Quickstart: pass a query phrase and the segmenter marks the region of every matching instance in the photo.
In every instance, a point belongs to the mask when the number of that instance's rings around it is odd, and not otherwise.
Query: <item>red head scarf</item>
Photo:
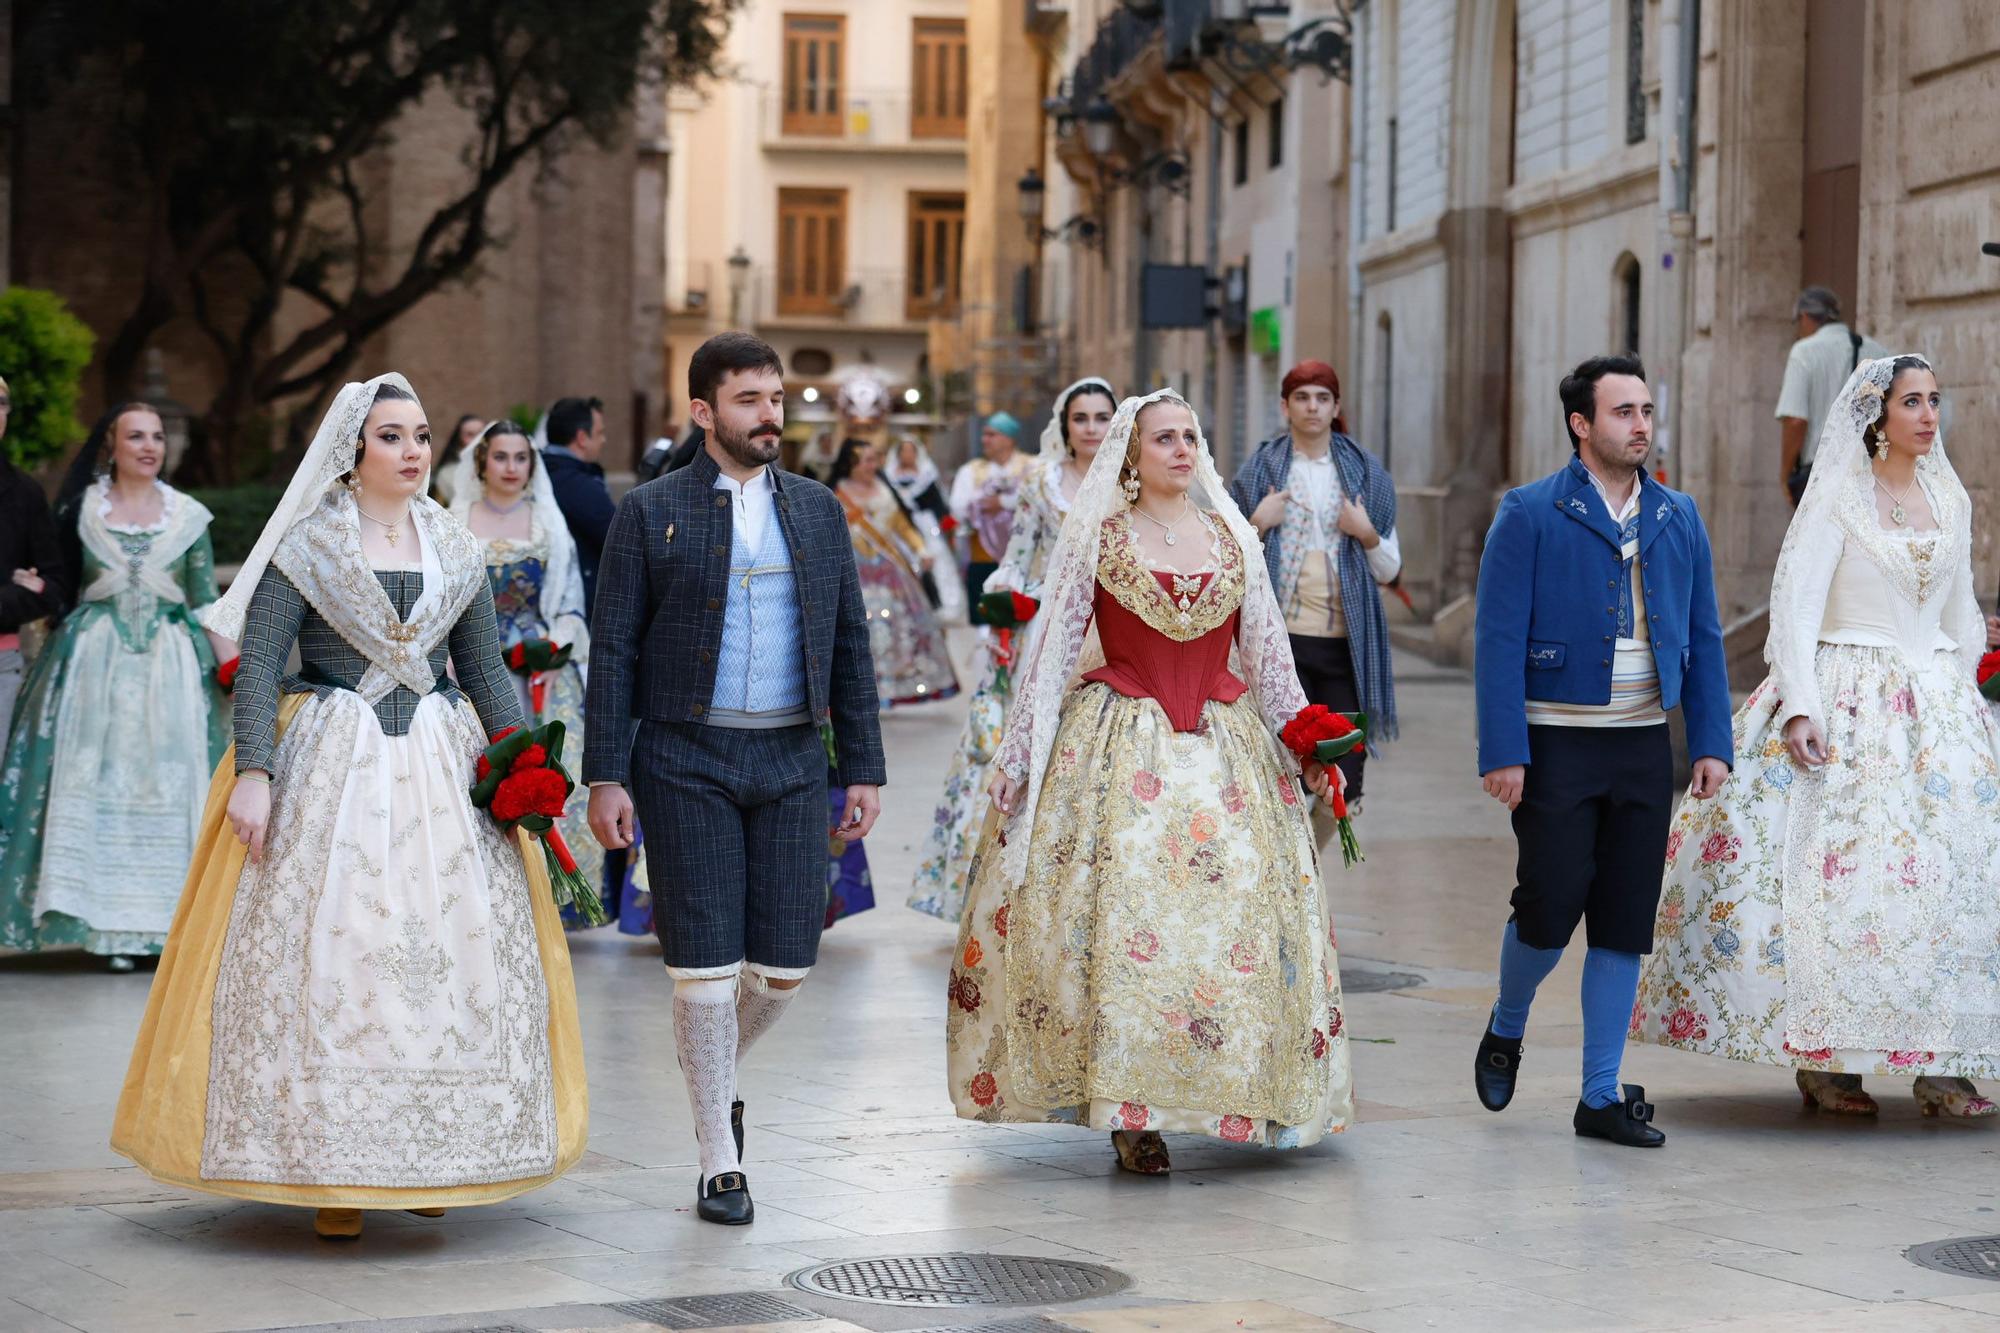
[[[1281,398],[1288,400],[1294,391],[1303,386],[1324,387],[1332,393],[1337,401],[1342,395],[1337,375],[1332,365],[1316,360],[1308,360],[1295,365],[1284,377],[1281,383]],[[1348,433],[1343,417],[1336,412],[1331,429],[1342,434]]]

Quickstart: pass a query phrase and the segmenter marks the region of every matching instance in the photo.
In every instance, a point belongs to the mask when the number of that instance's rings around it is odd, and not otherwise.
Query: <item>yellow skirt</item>
[[[229,826],[225,811],[235,781],[233,746],[215,770],[189,872],[152,987],[117,1108],[110,1146],[154,1177],[169,1185],[247,1200],[312,1207],[396,1209],[469,1206],[503,1201],[546,1185],[574,1165],[586,1147],[589,1095],[567,942],[540,851],[521,833],[540,961],[548,984],[548,1031],[559,1145],[554,1171],[538,1177],[441,1188],[303,1185],[204,1179],[199,1175],[206,1127],[214,991],[246,851]],[[286,696],[279,717],[280,735],[309,695]]]

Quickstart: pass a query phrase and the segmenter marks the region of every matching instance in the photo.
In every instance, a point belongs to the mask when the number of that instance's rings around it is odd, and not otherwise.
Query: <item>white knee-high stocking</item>
[[[701,1174],[704,1179],[740,1168],[729,1121],[734,1094],[738,1031],[735,978],[676,981],[672,1007],[677,1054],[687,1087],[699,1148]]]
[[[736,1057],[739,1064],[753,1043],[776,1023],[800,987],[796,985],[780,988],[770,985],[768,979],[747,969],[739,980],[735,1008],[738,1031]]]

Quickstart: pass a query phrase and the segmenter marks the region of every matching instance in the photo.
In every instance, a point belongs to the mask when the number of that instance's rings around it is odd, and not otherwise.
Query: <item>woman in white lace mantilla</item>
[[[1039,615],[1022,626],[995,630],[980,646],[979,676],[958,747],[953,751],[908,905],[916,910],[955,924],[963,911],[969,883],[969,871],[990,803],[986,789],[1013,690],[1013,676],[1042,624]],[[982,593],[1017,592],[1038,602],[1058,535],[1109,427],[1118,401],[1108,381],[1089,375],[1068,386],[1056,398],[1040,440],[1039,465],[1021,489],[1006,550],[996,569],[985,580]]]
[[[1863,362],[1852,375],[1826,421],[1811,481],[1783,542],[1772,593],[1766,658],[1772,671],[1735,716],[1736,770],[1715,800],[1684,803],[1671,836],[1655,951],[1634,1010],[1633,1039],[1794,1069],[1805,1104],[1844,1115],[1877,1113],[1860,1075],[1917,1075],[1913,1093],[1926,1115],[1989,1117],[1996,1108],[1969,1080],[2000,1075],[2000,730],[1973,682],[1985,632],[1972,587],[1970,501],[1942,447],[1937,379],[1921,356]]]
[[[559,508],[539,449],[517,423],[502,417],[484,426],[459,454],[447,489],[453,498],[449,508],[482,543],[487,575],[494,599],[500,649],[504,655],[531,641],[544,640],[570,650],[569,662],[542,672],[508,661],[517,699],[529,726],[560,720],[566,729],[565,754],[581,756],[585,736],[584,695],[590,645],[581,574],[575,542]],[[596,886],[604,875],[605,851],[588,827],[584,799],[576,799],[559,825],[584,880]],[[566,924],[580,924],[569,912]]]
[[[1040,635],[1024,667],[992,783],[996,812],[981,839],[950,978],[947,1032],[950,1088],[959,1115],[976,1120],[1064,1122],[1111,1130],[1122,1168],[1145,1174],[1168,1169],[1162,1130],[1283,1148],[1308,1145],[1352,1120],[1351,1078],[1334,944],[1297,762],[1278,740],[1279,728],[1304,706],[1283,621],[1252,531],[1217,474],[1190,407],[1166,389],[1122,404],[1064,523],[1043,588]],[[1105,665],[1076,675],[1093,626]],[[1323,794],[1334,777],[1312,763],[1307,785]]]
[[[492,733],[523,721],[498,650],[493,604],[477,539],[424,493],[430,471],[430,431],[408,383],[393,374],[342,389],[236,582],[202,617],[209,629],[242,643],[233,750],[216,771],[184,889],[121,1094],[111,1145],[163,1182],[232,1197],[316,1207],[322,1236],[358,1235],[363,1208],[433,1211],[505,1199],[553,1180],[582,1154],[587,1107],[568,953],[542,861],[470,803],[475,762]],[[304,665],[298,676],[281,675],[294,644]]]

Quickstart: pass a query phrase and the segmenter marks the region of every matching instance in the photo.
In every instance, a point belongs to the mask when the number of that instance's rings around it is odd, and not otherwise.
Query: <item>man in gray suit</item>
[[[776,1020],[813,964],[825,911],[827,769],[848,796],[836,838],[860,840],[875,823],[885,772],[867,621],[845,514],[826,487],[776,467],[785,407],[781,363],[772,348],[750,335],[730,332],[708,340],[689,364],[690,412],[707,437],[690,465],[629,492],[610,525],[598,578],[587,701],[589,724],[583,770],[592,829],[607,849],[630,846],[636,802],[653,889],[655,923],[674,988],[673,1026],[700,1147],[699,1217],[723,1224],[748,1224],[754,1213],[742,1164],[742,1107],[735,1085],[740,1056]]]

